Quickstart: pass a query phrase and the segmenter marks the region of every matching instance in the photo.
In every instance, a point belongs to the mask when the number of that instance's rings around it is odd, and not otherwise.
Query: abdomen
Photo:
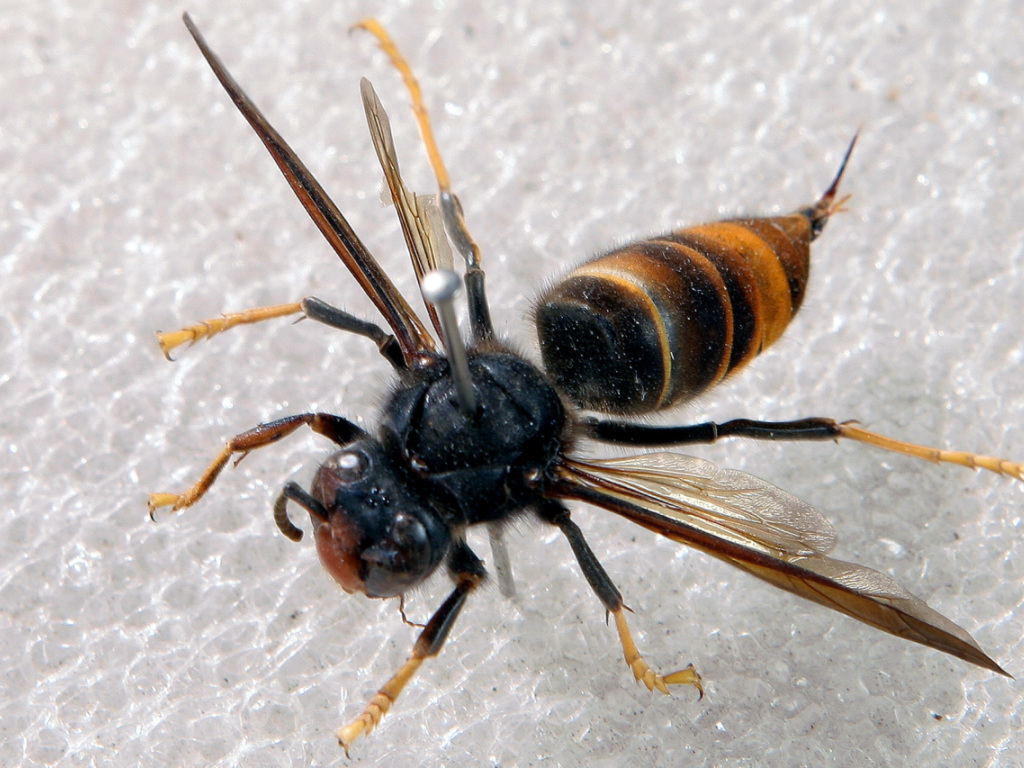
[[[661,236],[629,244],[581,265],[541,295],[534,313],[544,366],[557,388],[580,408],[623,414],[643,414],[663,409],[697,396],[743,366],[778,339],[802,304],[810,270],[810,245],[842,203],[835,202],[836,189],[855,142],[855,137],[830,188],[817,203],[788,215],[765,218],[741,218],[680,229]]]

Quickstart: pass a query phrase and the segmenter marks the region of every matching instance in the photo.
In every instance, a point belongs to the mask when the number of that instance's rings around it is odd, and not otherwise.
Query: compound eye
[[[365,579],[366,593],[371,596],[390,597],[402,594],[410,587],[422,581],[433,571],[448,548],[449,540],[447,529],[436,520],[435,516],[426,514],[419,516],[404,512],[398,512],[381,541],[363,551],[362,558],[366,565]]]

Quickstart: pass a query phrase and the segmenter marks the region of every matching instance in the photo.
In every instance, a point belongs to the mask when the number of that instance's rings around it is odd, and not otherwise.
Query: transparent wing
[[[422,196],[409,192],[402,180],[388,116],[371,83],[364,78],[361,82],[361,95],[372,140],[399,218],[403,232],[418,280],[422,282],[423,275],[434,269],[453,269],[454,261],[435,196]],[[441,329],[433,309],[427,306],[434,328],[440,333]]]
[[[615,512],[659,534],[705,551],[774,585],[848,615],[891,634],[932,647],[972,663],[1006,675],[966,631],[937,612],[887,576],[872,569],[826,557],[836,540],[832,527],[812,507],[766,482],[743,472],[720,470],[708,461],[667,453],[654,453],[623,459],[577,461],[564,459],[559,467],[556,491],[561,497],[579,499]]]
[[[710,534],[749,546],[755,546],[768,554],[803,556],[829,553],[836,544],[836,534],[829,522],[812,506],[760,478],[735,470],[724,470],[703,459],[662,452],[615,459],[565,462],[577,477],[600,480],[605,491],[658,510],[666,517],[681,520]]]

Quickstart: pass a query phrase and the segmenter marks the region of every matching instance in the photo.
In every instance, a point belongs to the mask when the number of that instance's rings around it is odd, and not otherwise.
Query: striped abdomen
[[[809,273],[810,245],[835,210],[834,197],[846,160],[831,187],[817,204],[784,217],[736,219],[687,228],[619,248],[577,268],[540,297],[535,318],[545,367],[557,387],[579,407],[607,412],[638,414],[660,410],[700,394],[748,362],[778,339],[802,303]]]

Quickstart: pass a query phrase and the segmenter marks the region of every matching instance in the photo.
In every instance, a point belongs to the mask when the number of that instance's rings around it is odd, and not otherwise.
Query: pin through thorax
[[[469,418],[474,417],[477,411],[477,401],[473,389],[466,348],[460,334],[454,309],[454,300],[460,289],[460,281],[458,275],[452,270],[432,270],[424,276],[421,285],[421,292],[425,301],[434,308],[440,322],[442,338],[449,362],[450,370],[456,389],[460,409]]]

